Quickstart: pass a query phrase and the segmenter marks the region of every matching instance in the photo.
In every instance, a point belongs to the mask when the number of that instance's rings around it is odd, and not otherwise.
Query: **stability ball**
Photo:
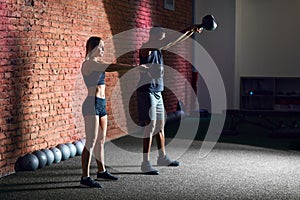
[[[61,151],[62,155],[62,159],[61,160],[63,161],[69,159],[70,155],[70,149],[67,145],[63,144],[59,144],[58,146],[57,144],[57,148]]]
[[[47,158],[47,163],[46,164],[47,166],[52,164],[54,161],[54,154],[51,150],[47,149],[43,149],[42,151],[46,154]]]
[[[67,147],[68,146],[70,150],[70,158],[75,157],[76,153],[77,153],[77,149],[76,149],[75,145],[69,142],[70,143],[66,143]]]
[[[47,156],[43,151],[39,150],[35,151],[32,153],[38,158],[39,162],[38,168],[42,168],[46,166],[47,162]]]
[[[37,170],[39,165],[39,161],[37,157],[33,154],[30,153],[25,155],[21,158],[20,163],[20,170],[23,171],[33,171]]]
[[[80,140],[83,145],[84,146],[85,146],[86,140],[87,139],[83,138]]]
[[[54,159],[53,163],[59,163],[60,162],[62,158],[62,154],[60,150],[61,149],[55,148],[57,147],[53,147],[49,149],[53,152],[54,156]]]
[[[18,157],[18,158],[15,163],[15,170],[16,172],[21,171],[21,161],[22,157]]]
[[[78,156],[82,155],[82,153],[84,146],[81,141],[75,141],[74,144],[77,150],[77,154],[75,155],[80,155]]]

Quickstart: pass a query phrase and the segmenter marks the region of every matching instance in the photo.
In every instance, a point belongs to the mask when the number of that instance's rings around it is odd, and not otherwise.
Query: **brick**
[[[134,27],[149,27],[155,24],[160,24],[168,28],[179,30],[192,23],[191,1],[178,0],[175,5],[181,8],[174,11],[167,11],[163,9],[162,1],[155,1],[141,0],[129,5],[127,1],[101,1],[67,0],[62,3],[53,3],[44,7],[40,1],[35,1],[35,6],[25,6],[23,1],[1,1],[0,8],[0,104],[5,106],[0,106],[0,147],[7,146],[9,148],[0,148],[0,176],[12,173],[14,161],[16,157],[37,149],[55,146],[59,143],[77,140],[84,137],[84,125],[82,121],[74,123],[74,116],[81,115],[81,106],[77,107],[85,97],[85,86],[78,82],[79,70],[85,55],[85,42],[92,35],[98,35],[104,38],[108,38],[115,34],[128,30]],[[123,104],[120,98],[123,94],[122,92],[113,93],[111,88],[127,89],[116,83],[124,72],[112,72],[107,74],[107,110],[109,115],[108,140],[128,134],[121,131],[119,126],[125,126]],[[170,54],[165,54],[166,64],[178,70],[188,81],[192,80],[191,66],[180,57]],[[176,109],[177,97],[167,90],[164,94],[166,109],[170,111]],[[138,63],[137,52],[133,52],[119,58],[118,62],[131,63]],[[106,57],[110,60],[116,60],[113,44],[106,44]],[[146,32],[142,37],[136,39],[133,45],[140,46],[148,36]],[[181,45],[176,49],[188,57],[187,46]],[[185,85],[171,82],[179,91],[185,91]],[[136,103],[131,104],[131,115],[136,116]],[[112,116],[112,106],[116,107],[119,111]],[[126,85],[136,85],[136,79]],[[72,100],[78,98],[78,102]]]

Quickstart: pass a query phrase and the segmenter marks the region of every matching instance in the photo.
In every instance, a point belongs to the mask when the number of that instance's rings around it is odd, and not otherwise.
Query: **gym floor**
[[[141,156],[140,152],[142,147],[140,138],[130,136],[126,136],[106,143],[106,162],[109,171],[119,177],[119,181],[99,181],[104,188],[99,189],[79,188],[79,181],[81,174],[81,162],[79,156],[30,172],[19,172],[0,179],[0,199],[8,200],[13,199],[125,199],[239,199],[268,199],[272,200],[277,199],[300,199],[300,151],[282,150],[219,142],[205,158],[198,155],[202,142],[197,140],[193,141],[186,150],[186,139],[178,139],[178,146],[167,145],[168,154],[180,162],[180,166],[176,168],[155,166],[161,173],[157,176],[144,175],[140,171]],[[96,169],[95,161],[92,161],[91,174],[95,177]],[[158,152],[152,152],[151,158],[154,164]],[[167,143],[173,142],[169,137]],[[155,150],[155,142],[152,149]]]

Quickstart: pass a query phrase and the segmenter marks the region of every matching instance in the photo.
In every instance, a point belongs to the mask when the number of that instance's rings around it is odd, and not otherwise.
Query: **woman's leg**
[[[85,123],[86,141],[85,146],[83,150],[81,159],[82,161],[82,177],[89,177],[90,175],[90,166],[92,154],[96,141],[96,139],[98,136],[99,122],[98,124],[99,118],[99,117],[95,115],[91,115],[93,116],[86,116],[84,119]]]
[[[98,172],[102,172],[107,170],[105,169],[104,156],[104,146],[106,138],[107,130],[107,114],[99,119],[100,129],[99,127],[99,132],[96,144],[94,151],[94,155],[95,155],[98,168]]]
[[[111,174],[107,171],[105,167],[104,156],[104,146],[106,138],[107,128],[107,115],[104,116],[99,119],[100,128],[96,144],[94,151],[94,155],[95,155],[98,168],[97,177],[97,179],[114,180],[118,180],[118,177],[116,177]]]

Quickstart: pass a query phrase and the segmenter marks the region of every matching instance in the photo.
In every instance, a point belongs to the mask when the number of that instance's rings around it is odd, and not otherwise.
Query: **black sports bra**
[[[104,85],[105,83],[105,76],[104,65],[102,65],[94,61],[90,60],[87,60],[83,62],[82,67],[81,69],[83,78],[85,83],[88,88],[90,87],[94,87],[98,85]],[[86,75],[83,72],[84,68],[88,68],[92,66],[90,65],[97,65],[96,67],[98,68],[99,66],[99,71],[93,71]],[[95,66],[92,67],[95,68]],[[102,68],[104,69],[101,69]]]
[[[101,74],[98,82],[97,85],[105,85],[105,72],[102,72]]]

